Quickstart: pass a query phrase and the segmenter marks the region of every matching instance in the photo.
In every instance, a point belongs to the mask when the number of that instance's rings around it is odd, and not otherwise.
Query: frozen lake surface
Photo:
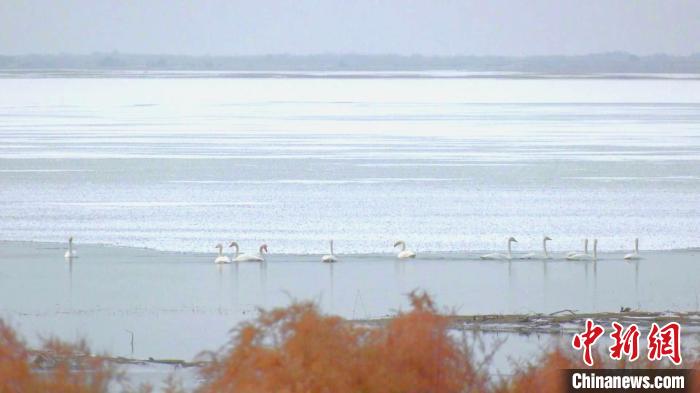
[[[553,237],[552,250],[579,250],[582,237],[599,238],[601,251],[629,249],[637,236],[645,249],[677,249],[699,246],[697,234],[700,218],[700,80],[343,79],[207,78],[182,79],[16,78],[0,79],[0,239],[10,240],[65,241],[70,233],[80,242],[145,247],[173,251],[211,251],[216,243],[235,239],[249,252],[265,241],[273,253],[317,254],[325,250],[327,238],[335,238],[338,253],[387,253],[395,240],[402,239],[419,251],[501,250],[507,237],[516,236],[519,250],[539,250],[542,235]]]

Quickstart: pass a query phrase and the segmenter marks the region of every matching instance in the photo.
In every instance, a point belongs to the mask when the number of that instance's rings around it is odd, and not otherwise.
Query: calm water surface
[[[632,262],[622,261],[620,252],[603,254],[597,263],[567,261],[560,258],[549,261],[482,261],[476,253],[422,254],[417,260],[397,261],[390,255],[342,255],[338,264],[321,264],[319,256],[271,255],[267,264],[248,263],[217,266],[213,264],[213,255],[165,252],[141,249],[83,245],[79,249],[80,257],[69,263],[63,260],[63,245],[46,243],[3,242],[0,251],[0,312],[29,336],[58,334],[66,338],[87,337],[99,347],[118,355],[131,355],[127,330],[136,332],[135,355],[190,358],[201,350],[217,348],[226,342],[229,329],[239,322],[255,317],[257,307],[285,306],[293,300],[314,300],[324,311],[353,319],[378,318],[409,308],[406,294],[417,287],[428,291],[445,310],[463,314],[517,313],[552,312],[565,309],[581,311],[618,311],[622,306],[649,311],[700,311],[698,280],[700,251],[673,251],[645,252],[643,260]]]

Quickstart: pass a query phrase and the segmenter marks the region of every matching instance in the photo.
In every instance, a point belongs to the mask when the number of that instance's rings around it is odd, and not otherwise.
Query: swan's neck
[[[543,246],[544,256],[547,257],[549,256],[547,248],[547,240],[543,240]]]
[[[235,252],[235,257],[238,257],[239,255],[239,246],[236,244],[234,244]]]
[[[597,241],[593,243],[593,259],[597,259]]]
[[[334,255],[333,242],[331,239],[330,244],[330,254],[333,255]]]
[[[508,257],[511,257],[512,256],[511,251],[511,245],[512,241],[509,240],[507,246],[508,253]]]
[[[587,254],[588,254],[588,239],[585,239],[584,244],[584,253]]]
[[[634,250],[636,254],[637,252],[637,255],[639,251],[638,246],[638,239],[635,239],[635,248]]]
[[[221,246],[216,247],[218,248],[219,252],[219,256],[223,256],[223,247]]]
[[[406,247],[406,244],[403,242],[401,242],[401,251],[405,251]]]
[[[69,244],[68,247],[69,253],[72,253],[72,240],[69,240]]]

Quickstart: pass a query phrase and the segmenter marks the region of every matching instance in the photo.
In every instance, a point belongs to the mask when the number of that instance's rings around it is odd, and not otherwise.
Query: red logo
[[[647,356],[650,361],[662,360],[665,356],[676,365],[680,365],[682,361],[681,352],[681,326],[675,322],[671,322],[661,327],[656,323],[652,323],[647,338]],[[614,360],[621,360],[625,355],[630,362],[638,359],[640,351],[639,347],[640,329],[635,323],[626,328],[616,321],[611,323],[613,331],[609,334],[613,343],[608,349],[610,358]],[[583,360],[586,365],[593,366],[592,348],[605,331],[603,326],[595,324],[591,319],[587,319],[584,332],[575,334],[572,340],[572,345],[575,350],[583,350]]]
[[[612,326],[615,331],[609,335],[614,340],[614,344],[609,349],[611,359],[620,360],[623,354],[628,356],[629,361],[635,361],[639,356],[639,338],[640,334],[637,324],[632,324],[625,330],[622,325],[613,321]]]
[[[583,349],[583,362],[589,366],[593,365],[592,353],[591,348],[604,332],[604,327],[597,325],[590,319],[586,319],[586,331],[580,334],[577,334],[573,337],[572,344],[575,349],[579,350]]]
[[[664,357],[668,357],[675,365],[680,365],[682,361],[680,349],[680,334],[681,328],[679,324],[675,322],[670,322],[660,329],[657,323],[652,324],[651,329],[647,337],[648,343],[648,356],[649,360],[660,360]]]

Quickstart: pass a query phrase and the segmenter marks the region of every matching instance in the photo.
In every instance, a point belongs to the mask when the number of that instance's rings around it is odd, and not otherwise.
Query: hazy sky
[[[652,0],[607,1],[587,0],[570,1],[554,0],[517,1],[511,0],[454,1],[446,0],[325,0],[121,0],[0,0],[0,54],[48,53],[88,53],[96,51],[116,51],[134,53],[200,54],[221,55],[281,53],[358,53],[515,55],[576,54],[622,50],[638,54],[660,53],[685,54],[700,52],[700,1]]]

